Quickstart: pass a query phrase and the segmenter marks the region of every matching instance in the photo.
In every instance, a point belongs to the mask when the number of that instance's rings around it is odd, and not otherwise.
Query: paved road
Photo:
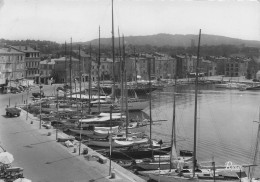
[[[26,113],[23,111],[20,117],[10,118],[5,118],[5,107],[8,103],[10,98],[12,107],[15,103],[22,103],[22,94],[24,100],[26,97],[26,93],[22,93],[18,94],[12,94],[0,95],[0,138],[1,146],[14,155],[14,159],[13,166],[18,166],[24,168],[24,176],[35,182],[81,182],[96,181],[100,182],[111,181],[118,181],[122,182],[135,181],[145,181],[140,178],[115,166],[116,178],[114,179],[109,179],[109,171],[108,164],[101,164],[96,161],[88,161],[77,153],[73,153],[73,148],[67,148],[59,143],[56,143],[54,130],[52,136],[47,136],[47,133],[52,130],[39,129],[39,123],[35,121],[31,124],[32,117],[30,114],[28,120],[26,120]],[[54,87],[52,86],[45,86],[44,89],[48,92],[52,92]]]

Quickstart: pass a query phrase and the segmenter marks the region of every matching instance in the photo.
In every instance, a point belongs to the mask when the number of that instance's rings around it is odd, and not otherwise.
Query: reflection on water
[[[227,161],[231,161],[238,164],[252,164],[257,133],[258,124],[254,122],[259,120],[260,91],[246,91],[232,90],[216,89],[212,85],[200,86],[198,94],[198,111],[197,116],[198,120],[197,135],[197,139],[198,161],[210,161],[214,158],[217,163],[223,164]],[[177,149],[184,149],[193,150],[194,100],[194,85],[182,86],[177,89],[176,100],[176,106],[177,144]],[[152,125],[152,137],[156,139],[161,139],[165,142],[169,142],[171,135],[171,129],[173,114],[173,88],[170,87],[160,91],[153,92],[152,107],[152,116],[153,120],[168,120],[165,122],[161,122],[161,125]],[[260,167],[257,167],[255,174],[260,177]],[[143,111],[149,115],[149,108]],[[259,158],[256,164],[260,164]],[[149,128],[147,128],[147,132],[149,132]]]

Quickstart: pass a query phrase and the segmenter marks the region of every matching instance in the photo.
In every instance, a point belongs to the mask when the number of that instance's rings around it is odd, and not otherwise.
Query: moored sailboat
[[[247,180],[247,177],[244,170],[243,170],[242,166],[238,165],[228,165],[231,163],[227,163],[224,169],[216,169],[215,164],[215,162],[212,162],[212,167],[206,168],[201,168],[201,167],[197,162],[196,154],[197,146],[196,147],[197,141],[197,106],[198,81],[198,75],[199,55],[200,45],[201,29],[199,33],[198,50],[196,70],[195,91],[195,100],[194,123],[194,142],[193,140],[194,145],[193,154],[193,162],[191,167],[185,168],[181,165],[180,164],[182,163],[177,162],[178,165],[176,170],[161,175],[159,169],[159,173],[155,174],[149,174],[150,179],[152,179],[156,181],[173,182],[196,181],[216,181],[214,180],[223,181],[236,181]]]

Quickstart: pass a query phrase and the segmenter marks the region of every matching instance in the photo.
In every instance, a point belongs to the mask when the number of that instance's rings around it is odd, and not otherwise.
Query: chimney
[[[19,45],[19,50],[21,50],[21,45]]]
[[[11,47],[8,47],[8,52],[11,52]]]
[[[27,50],[27,46],[25,46],[25,50]]]

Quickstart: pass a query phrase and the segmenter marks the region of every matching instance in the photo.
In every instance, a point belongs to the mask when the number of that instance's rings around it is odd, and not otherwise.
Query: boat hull
[[[128,160],[137,159],[152,158],[153,155],[164,155],[169,152],[170,152],[171,148],[172,147],[164,147],[166,148],[162,148],[161,151],[155,148],[153,152],[152,149],[148,148],[132,150],[126,149],[128,150],[122,150],[118,151],[114,150],[111,155],[112,159],[121,160]]]

